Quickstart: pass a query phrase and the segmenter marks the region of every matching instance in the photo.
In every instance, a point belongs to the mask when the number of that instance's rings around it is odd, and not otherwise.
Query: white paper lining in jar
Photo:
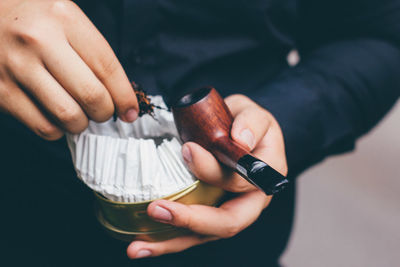
[[[163,197],[179,191],[193,184],[196,179],[189,171],[185,164],[181,155],[181,145],[171,111],[155,109],[155,119],[148,115],[144,115],[132,123],[126,123],[120,120],[115,121],[111,119],[103,123],[90,122],[88,127],[84,132],[74,135],[67,134],[67,139],[77,176],[88,186],[93,190],[114,201],[125,202],[141,202]],[[161,96],[152,96],[152,103],[165,108],[165,104]]]

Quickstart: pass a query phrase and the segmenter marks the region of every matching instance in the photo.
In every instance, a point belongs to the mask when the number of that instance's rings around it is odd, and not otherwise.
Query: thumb
[[[190,169],[193,174],[199,179],[207,183],[221,188],[227,191],[234,192],[241,192],[250,191],[255,189],[255,187],[240,176],[232,171],[222,166],[212,154],[199,145],[192,142],[188,142],[183,145],[182,150],[182,154],[184,158],[186,163]]]
[[[226,202],[218,208],[202,205],[185,205],[181,203],[165,200],[158,200],[151,203],[148,207],[147,211],[150,217],[161,222],[188,229],[196,233],[204,235],[217,236],[223,238],[231,237],[245,228],[255,221],[262,211],[268,204],[271,198],[258,190],[254,190],[243,194],[233,199]]]
[[[244,109],[239,112],[235,117],[232,125],[231,134],[232,138],[239,143],[247,147],[252,151],[263,138],[267,132],[270,126],[271,122],[271,118],[268,112],[258,106],[254,105]]]

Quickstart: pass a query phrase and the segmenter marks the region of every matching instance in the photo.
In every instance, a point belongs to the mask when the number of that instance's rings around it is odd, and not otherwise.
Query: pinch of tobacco
[[[154,110],[156,108],[158,109],[169,110],[162,107],[153,104],[148,96],[146,92],[140,85],[135,83],[136,82],[132,82],[132,85],[137,98],[138,103],[139,107],[139,112],[138,116],[141,117],[146,114],[150,115],[151,117],[155,119],[155,115]],[[115,112],[114,116],[114,120],[115,122],[117,118],[117,114]]]

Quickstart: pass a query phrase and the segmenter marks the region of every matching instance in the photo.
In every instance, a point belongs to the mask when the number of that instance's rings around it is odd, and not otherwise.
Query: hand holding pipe
[[[205,87],[186,95],[181,98],[173,105],[172,110],[177,128],[182,141],[186,142],[191,141],[197,143],[209,151],[221,162],[234,170],[249,182],[265,192],[268,196],[280,192],[289,181],[282,175],[263,161],[253,156],[248,149],[247,149],[230,138],[230,133],[233,121],[233,116],[220,95],[214,88],[209,87]]]

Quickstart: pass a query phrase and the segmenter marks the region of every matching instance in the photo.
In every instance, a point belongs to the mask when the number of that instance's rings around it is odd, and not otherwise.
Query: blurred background
[[[400,266],[400,101],[376,128],[358,141],[355,151],[339,156],[331,157],[320,164],[313,167],[299,177],[294,230],[287,249],[281,260],[282,265],[290,267],[337,266],[365,267],[374,266]]]

